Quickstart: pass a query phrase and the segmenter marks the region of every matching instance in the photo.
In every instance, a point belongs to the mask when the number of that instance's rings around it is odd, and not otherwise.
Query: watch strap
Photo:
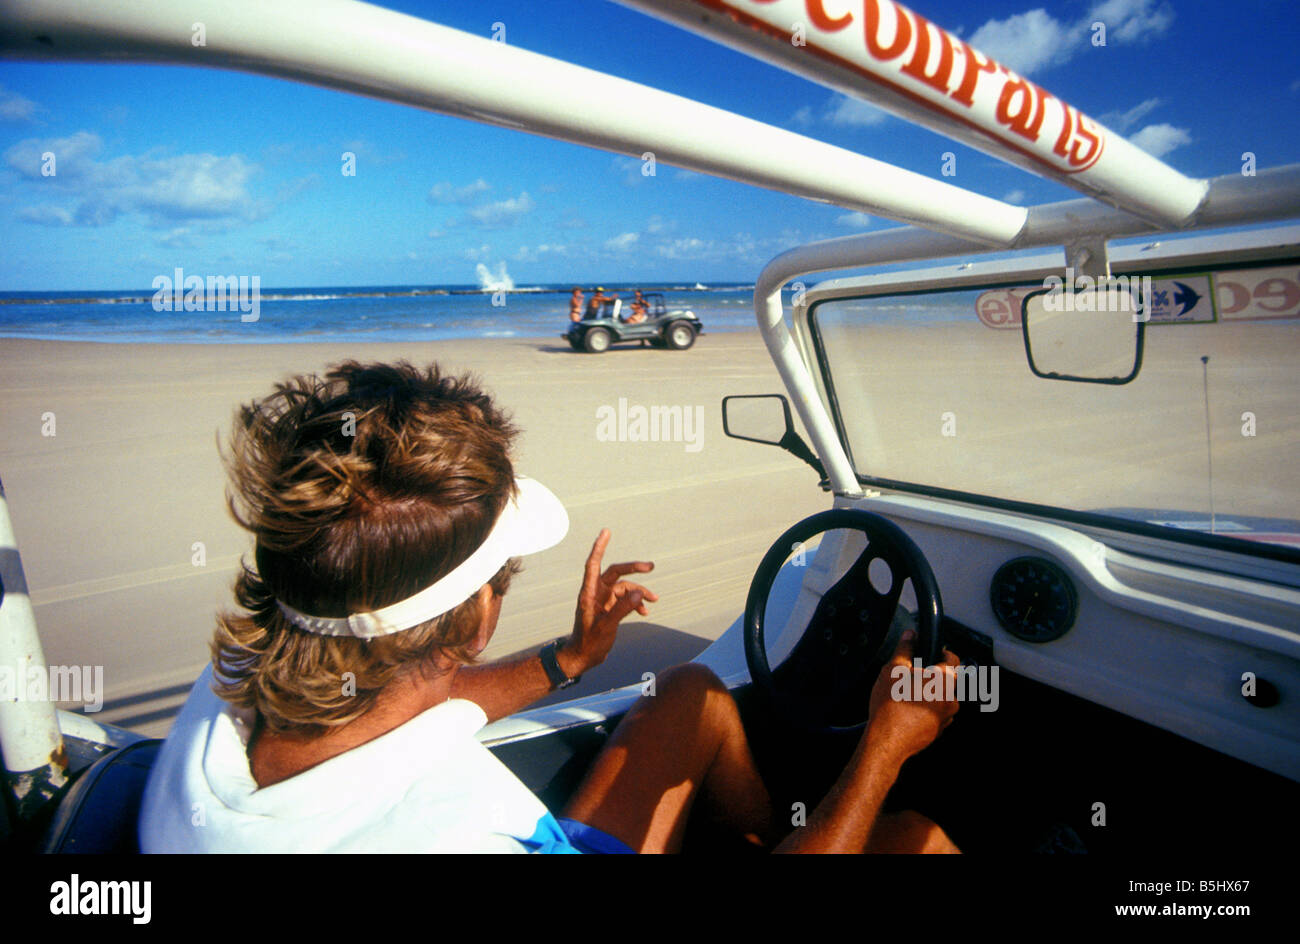
[[[553,691],[567,688],[579,682],[582,675],[570,678],[559,664],[556,654],[562,642],[561,640],[553,640],[542,647],[539,654],[541,662],[550,682]]]

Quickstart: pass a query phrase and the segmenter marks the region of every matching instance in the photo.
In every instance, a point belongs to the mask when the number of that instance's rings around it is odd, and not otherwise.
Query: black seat
[[[162,741],[153,739],[134,743],[101,758],[82,773],[59,803],[39,851],[44,853],[117,854],[139,852],[137,825],[144,791],[150,770]]]

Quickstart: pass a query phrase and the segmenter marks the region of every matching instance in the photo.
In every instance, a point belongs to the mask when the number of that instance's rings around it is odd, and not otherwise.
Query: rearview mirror
[[[1064,286],[1058,278],[1055,286],[1026,295],[1022,303],[1022,329],[1026,353],[1031,371],[1037,376],[1047,379],[1124,385],[1136,377],[1140,369],[1144,341],[1145,297],[1125,277],[1115,279],[1099,279],[1097,285],[1080,288]]]

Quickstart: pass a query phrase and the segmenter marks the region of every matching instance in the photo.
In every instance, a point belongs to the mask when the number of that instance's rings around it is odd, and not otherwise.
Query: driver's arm
[[[614,643],[620,621],[634,611],[643,616],[649,615],[645,603],[658,601],[657,595],[643,586],[621,579],[629,574],[650,572],[654,564],[642,561],[612,564],[602,574],[601,561],[612,534],[606,528],[597,538],[587,560],[572,631],[556,654],[556,661],[571,679],[603,663]],[[471,700],[482,708],[490,721],[498,720],[524,708],[551,692],[551,684],[539,657],[540,646],[495,662],[462,667],[453,680],[450,697]]]
[[[885,666],[872,689],[869,723],[853,756],[838,781],[814,811],[805,826],[796,829],[773,851],[784,853],[830,852],[860,853],[866,849],[886,795],[895,782],[904,761],[930,744],[954,717],[958,708],[957,700],[929,701],[895,701],[891,696],[895,666],[919,673],[910,690],[922,692],[920,671],[912,668],[914,634],[908,631],[890,663]],[[946,650],[944,661],[926,670],[954,674],[959,660]],[[944,685],[943,691],[955,692],[955,686]]]
[[[492,662],[467,666],[459,670],[453,682],[450,698],[466,699],[480,705],[490,722],[499,720],[525,708],[551,692],[551,684],[539,656],[542,645]],[[571,679],[595,666],[585,664],[571,648],[568,639],[556,655],[557,662]]]

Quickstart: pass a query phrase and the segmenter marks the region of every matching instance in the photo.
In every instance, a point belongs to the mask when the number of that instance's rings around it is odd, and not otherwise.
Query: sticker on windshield
[[[1151,284],[1151,297],[1148,304],[1149,324],[1184,323],[1207,323],[1216,321],[1209,275],[1203,276],[1181,276],[1175,279],[1154,279]]]
[[[1149,283],[1150,293],[1148,324],[1211,323],[1217,321],[1210,275],[1195,275],[1153,279]],[[990,328],[1001,330],[1021,330],[1022,303],[1026,295],[1050,286],[1032,285],[988,290],[979,295],[975,303],[976,314],[982,324]],[[1242,273],[1232,273],[1214,277],[1218,280],[1221,306],[1225,291],[1223,279],[1237,278]],[[1244,298],[1247,290],[1233,282],[1229,282],[1232,288],[1227,290],[1236,298]],[[1300,284],[1295,284],[1296,304],[1300,307]],[[1278,282],[1277,277],[1264,280],[1271,284]],[[1146,280],[1132,282],[1145,286]],[[1272,315],[1268,317],[1287,317],[1283,315]],[[1269,291],[1278,291],[1274,285]]]
[[[1040,285],[987,290],[977,298],[975,305],[978,319],[988,327],[996,329],[1020,329],[1023,298],[1030,292],[1040,290]]]
[[[1217,295],[1219,317],[1223,320],[1268,320],[1300,317],[1300,270],[1293,266],[1232,271],[1214,274],[1214,283]]]

